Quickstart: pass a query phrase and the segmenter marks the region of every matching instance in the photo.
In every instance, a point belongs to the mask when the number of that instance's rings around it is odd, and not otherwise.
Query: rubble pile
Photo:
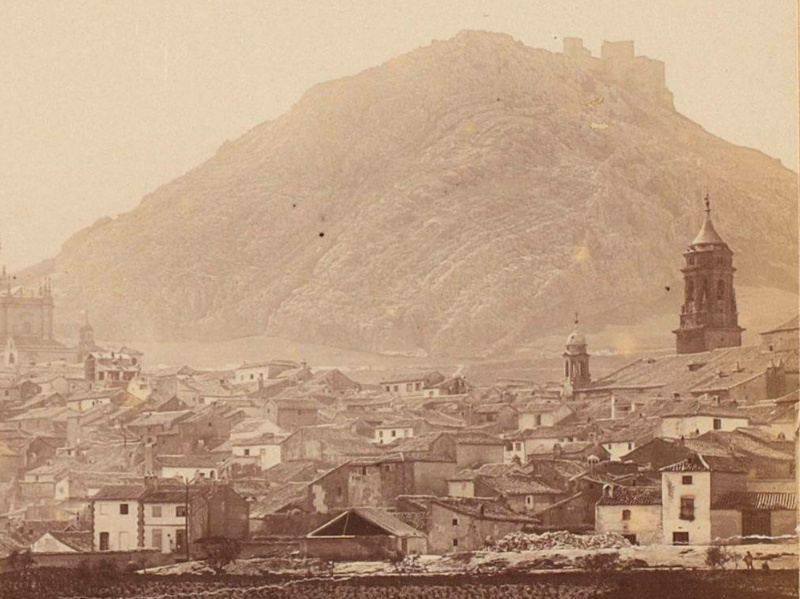
[[[556,531],[539,534],[527,533],[511,533],[491,545],[491,550],[500,552],[515,551],[529,551],[553,549],[584,549],[588,550],[611,549],[619,549],[631,546],[630,542],[622,536],[616,533],[607,533],[588,535],[581,535],[570,533],[566,531]]]

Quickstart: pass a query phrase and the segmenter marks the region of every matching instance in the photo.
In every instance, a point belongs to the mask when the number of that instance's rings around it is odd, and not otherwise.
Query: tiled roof
[[[477,519],[499,521],[526,523],[538,523],[536,519],[512,511],[502,503],[495,500],[482,498],[444,497],[432,497],[429,502],[455,512],[470,516]]]
[[[613,487],[611,496],[604,494],[596,504],[600,506],[631,506],[661,505],[662,501],[660,487],[638,487],[616,486]]]
[[[508,496],[521,495],[558,495],[563,492],[525,476],[505,476],[503,477],[484,478],[484,482],[504,495]]]
[[[504,441],[495,436],[485,433],[478,432],[462,431],[464,432],[448,433],[444,433],[452,436],[457,444],[470,445],[482,445],[491,446],[504,445]]]
[[[566,437],[578,438],[584,436],[584,432],[582,428],[577,426],[544,426],[539,428],[519,430],[505,437],[509,440],[542,439],[558,439]]]
[[[748,492],[747,492],[731,492],[719,498],[712,503],[711,510],[796,510],[797,506],[796,497],[795,493]]]
[[[797,331],[800,327],[800,316],[796,315],[786,322],[772,329],[761,332],[761,334],[766,334],[780,332]]]
[[[145,427],[170,424],[188,417],[193,413],[189,410],[181,410],[177,411],[151,412],[146,413],[128,425],[134,427]]]
[[[145,491],[144,485],[109,485],[101,489],[92,499],[95,500],[122,500],[126,499],[133,500],[139,499],[143,495]]]
[[[274,488],[273,488],[258,496],[256,500],[250,504],[249,516],[251,519],[256,518],[260,518],[270,514],[274,514],[295,506],[299,507],[306,498],[308,493],[308,482],[289,482]]]
[[[316,530],[309,533],[309,537],[317,536],[317,533],[321,533],[332,524],[340,520],[347,520],[350,515],[353,514],[382,529],[390,535],[403,538],[424,537],[424,533],[412,527],[399,519],[388,511],[384,509],[372,507],[356,507],[350,509],[336,517]]]
[[[689,395],[693,393],[698,394],[705,390],[722,390],[734,387],[751,378],[764,372],[771,362],[781,359],[787,364],[796,366],[798,362],[798,350],[790,350],[762,353],[759,346],[747,346],[745,347],[721,348],[712,351],[692,354],[683,354],[638,360],[594,382],[592,386],[593,390],[604,389],[642,389],[653,395],[669,398],[675,393]]]
[[[680,462],[665,467],[660,470],[663,472],[713,472],[746,473],[747,470],[741,460],[733,457],[727,457],[698,454],[694,453],[684,460]]]

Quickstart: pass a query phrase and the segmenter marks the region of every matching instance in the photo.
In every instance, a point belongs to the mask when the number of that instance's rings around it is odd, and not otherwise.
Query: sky
[[[737,144],[755,147],[797,171],[798,127],[796,12],[795,0],[484,0],[322,1],[93,0],[1,0],[0,13],[0,262],[15,270],[53,256],[72,234],[101,218],[132,210],[143,196],[209,158],[223,142],[285,112],[314,84],[359,72],[438,39],[447,39],[467,28],[507,33],[529,46],[560,52],[563,37],[578,36],[597,57],[602,40],[635,39],[637,53],[664,61],[677,109],[715,134]]]

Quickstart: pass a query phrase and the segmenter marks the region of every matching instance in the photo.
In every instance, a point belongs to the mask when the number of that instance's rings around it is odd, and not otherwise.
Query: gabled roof
[[[354,516],[363,520],[382,530],[388,535],[404,538],[414,538],[425,537],[425,534],[405,523],[384,509],[372,507],[355,507],[346,511],[307,535],[307,537],[324,537],[327,530],[336,529],[338,524],[341,528],[341,532],[336,533],[332,536],[349,536],[348,521]]]
[[[791,319],[772,329],[761,332],[760,334],[767,334],[781,332],[786,332],[797,331],[800,327],[800,315],[794,315]]]
[[[90,552],[92,549],[92,531],[52,531],[47,533],[58,541],[78,552]]]
[[[506,496],[533,495],[561,495],[562,491],[549,486],[537,481],[530,477],[522,475],[509,475],[511,476],[493,477],[487,477],[482,479],[485,484],[497,490],[501,495]]]

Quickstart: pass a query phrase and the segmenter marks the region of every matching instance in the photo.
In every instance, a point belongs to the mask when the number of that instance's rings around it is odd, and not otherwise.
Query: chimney
[[[678,442],[678,446],[681,447],[685,447],[685,438],[682,434]]]

